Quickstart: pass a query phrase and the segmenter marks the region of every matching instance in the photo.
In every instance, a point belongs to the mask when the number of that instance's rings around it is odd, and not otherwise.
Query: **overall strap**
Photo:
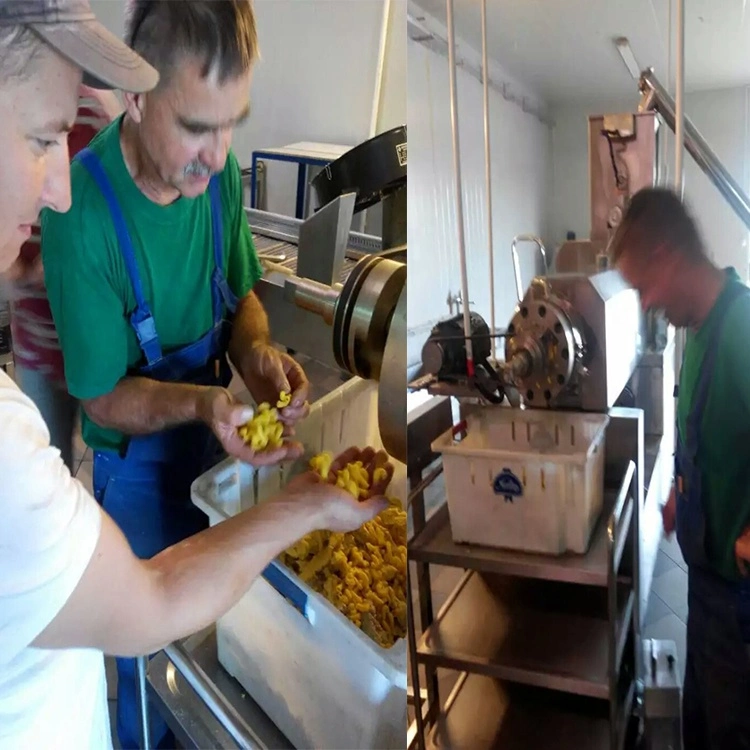
[[[136,308],[130,316],[129,321],[134,330],[140,347],[149,365],[162,358],[162,352],[153,316],[145,299],[131,239],[123,215],[109,179],[106,174],[97,155],[87,147],[76,155],[75,159],[80,161],[90,174],[99,188],[108,206],[112,218],[120,249],[133,290],[136,301]]]
[[[212,278],[212,285],[214,324],[218,324],[223,317],[222,302],[226,307],[230,314],[234,314],[238,303],[238,299],[231,289],[229,285],[223,270],[223,225],[219,175],[214,175],[209,182],[209,190],[211,210],[215,266]]]

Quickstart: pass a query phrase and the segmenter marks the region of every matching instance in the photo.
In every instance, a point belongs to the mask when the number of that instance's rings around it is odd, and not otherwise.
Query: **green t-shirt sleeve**
[[[225,237],[225,247],[227,251],[227,279],[231,289],[240,300],[248,294],[263,275],[263,270],[256,252],[251,231],[244,210],[240,168],[235,155],[230,150],[222,177],[222,193],[224,197]]]
[[[41,245],[47,292],[63,355],[68,392],[78,399],[91,399],[110,393],[127,371],[128,349],[128,327],[114,254],[116,250],[107,207],[97,192],[84,186],[82,190],[74,191],[73,206],[65,215],[44,210],[41,225]],[[86,212],[85,228],[82,210],[85,206]]]
[[[748,331],[750,331],[750,295],[746,294],[736,301],[728,312],[722,332],[722,343],[727,353],[727,363],[730,381],[735,389],[731,399],[736,399],[746,414],[750,415],[750,343],[748,343]]]

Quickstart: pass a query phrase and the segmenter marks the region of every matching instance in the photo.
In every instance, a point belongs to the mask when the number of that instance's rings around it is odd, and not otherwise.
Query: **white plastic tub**
[[[588,550],[591,533],[601,511],[603,498],[605,432],[609,419],[607,415],[499,408],[483,409],[467,417],[465,438],[455,437],[452,430],[445,433],[432,444],[433,450],[442,453],[452,538],[457,542],[557,555],[567,552],[584,553]]]
[[[390,649],[382,649],[333,606],[280,563],[274,561],[231,611],[217,622],[218,659],[224,668],[234,676],[296,747],[340,750],[404,749],[407,723],[406,700],[407,647],[403,638]],[[297,427],[297,436],[307,448],[306,456],[292,464],[257,470],[229,458],[195,481],[192,490],[193,503],[208,514],[212,526],[276,494],[291,476],[305,469],[310,456],[322,450],[336,452],[354,445],[382,448],[377,427],[377,384],[354,378],[313,405],[310,416]],[[406,500],[406,472],[404,464],[397,464],[391,493]]]

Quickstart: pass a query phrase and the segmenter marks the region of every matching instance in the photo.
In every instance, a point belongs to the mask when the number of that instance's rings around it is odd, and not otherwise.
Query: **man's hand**
[[[393,466],[383,459],[384,453],[376,454],[371,448],[361,451],[357,448],[351,448],[335,458],[331,466],[329,479],[335,478],[335,472],[344,467],[347,463],[360,460],[367,468],[371,477],[374,469],[379,466],[385,469],[387,477],[371,487],[370,497],[361,501],[356,500],[349,492],[324,480],[316,472],[308,471],[294,478],[284,487],[279,498],[280,502],[296,501],[308,504],[318,521],[319,529],[337,532],[348,532],[356,530],[388,507],[388,503],[384,494],[393,475]]]
[[[246,463],[256,467],[276,464],[286,460],[294,460],[304,453],[303,447],[299,442],[285,440],[283,446],[279,449],[256,452],[246,445],[238,433],[238,428],[252,418],[254,413],[252,408],[235,400],[227,390],[220,388],[211,388],[205,392],[205,396],[200,409],[200,417],[212,430],[228,454]]]
[[[309,383],[302,367],[288,354],[280,352],[269,344],[256,342],[244,358],[242,372],[246,386],[257,403],[267,402],[274,408],[282,391],[292,394],[289,406],[279,409],[279,420],[288,425],[292,425],[308,415],[309,407],[306,403],[309,393]]]
[[[747,527],[735,542],[735,552],[737,564],[740,572],[743,576],[748,576],[747,564],[750,563],[750,527]]]
[[[667,503],[661,508],[664,532],[668,538],[674,531],[676,526],[676,493],[675,488],[673,485]]]
[[[393,477],[394,467],[389,461],[389,455],[384,451],[375,452],[370,446],[362,451],[354,447],[342,453],[334,459],[329,470],[328,481],[335,482],[337,472],[345,467],[348,463],[361,461],[368,473],[370,484],[366,497],[370,498],[384,496]],[[374,472],[379,468],[385,469],[385,477],[373,483]]]

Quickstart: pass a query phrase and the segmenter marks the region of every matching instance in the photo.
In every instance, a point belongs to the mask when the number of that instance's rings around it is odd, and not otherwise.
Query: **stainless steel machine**
[[[472,313],[472,339],[477,366],[473,379],[466,374],[463,333],[456,318],[438,325],[423,347],[424,374],[410,385],[414,388],[426,388],[436,395],[467,395],[471,394],[499,404],[507,394],[511,405],[532,408],[570,409],[602,412],[615,405],[640,361],[645,345],[641,310],[637,293],[627,285],[616,271],[608,270],[596,274],[566,273],[536,277],[517,306],[510,322],[502,335],[505,340],[505,360],[494,364],[489,361],[490,329],[479,315]],[[447,333],[450,324],[453,333]]]
[[[267,269],[257,292],[268,312],[275,341],[356,376],[379,381],[379,428],[385,449],[396,459],[406,461],[406,200],[407,150],[406,127],[398,127],[357,146],[321,171],[311,182],[321,207],[305,222],[247,210],[248,221],[255,232],[278,242],[259,251]],[[361,210],[382,210],[382,240],[350,232],[353,216]]]
[[[473,314],[475,362],[479,362],[474,380],[477,392],[491,402],[502,402],[504,392],[512,405],[603,412],[615,404],[639,362],[643,349],[642,322],[638,296],[615,271],[607,271],[590,276],[582,273],[556,274],[535,278],[519,303],[505,333],[505,361],[489,365],[489,329],[479,315]],[[457,329],[452,337],[444,333],[446,326],[438,326],[423,347],[423,363],[427,374],[413,383],[412,387],[425,387],[437,395],[448,395],[456,385],[453,395],[463,395],[472,384],[465,372],[465,358],[460,353],[463,349],[463,332]]]

